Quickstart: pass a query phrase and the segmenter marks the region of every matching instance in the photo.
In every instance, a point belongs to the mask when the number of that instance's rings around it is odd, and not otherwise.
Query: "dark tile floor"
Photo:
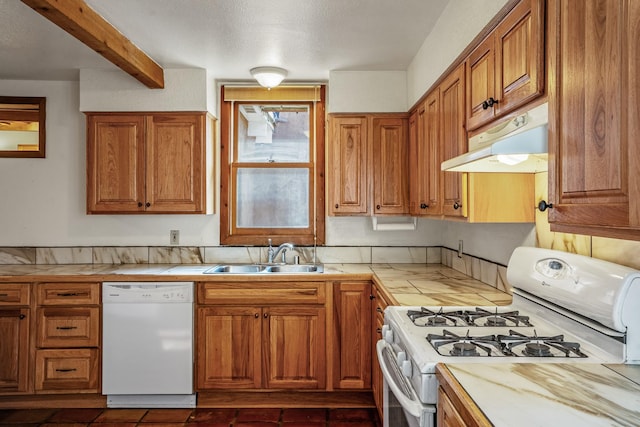
[[[89,408],[87,409],[24,409],[20,410],[8,409],[0,410],[0,427],[26,427],[39,426],[62,427],[159,427],[180,426],[193,427],[197,426],[218,427],[381,427],[376,409],[300,409],[296,408],[278,409],[253,408],[233,409],[216,409],[208,408],[186,409],[110,409]]]

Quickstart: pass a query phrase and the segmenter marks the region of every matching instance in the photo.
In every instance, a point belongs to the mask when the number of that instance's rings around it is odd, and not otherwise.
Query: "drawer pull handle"
[[[65,369],[56,369],[57,372],[73,372],[77,370],[76,368],[69,368]]]
[[[58,330],[70,330],[77,329],[77,327],[75,326],[59,326],[55,328]]]
[[[66,297],[79,296],[86,295],[86,294],[74,292],[68,292],[66,293],[57,293],[57,296],[62,297]]]

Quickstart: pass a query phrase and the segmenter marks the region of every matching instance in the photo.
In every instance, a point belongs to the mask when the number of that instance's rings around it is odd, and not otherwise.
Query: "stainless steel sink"
[[[320,264],[287,264],[285,265],[273,265],[267,266],[268,272],[273,273],[323,273],[323,266]]]
[[[220,264],[203,271],[204,274],[259,274],[282,273],[322,273],[324,269],[322,264],[288,264],[272,265],[268,264],[264,265],[258,264]]]
[[[206,274],[224,273],[231,274],[248,274],[259,273],[264,272],[266,268],[264,265],[250,264],[228,264],[226,265],[218,265],[204,271],[203,273]]]

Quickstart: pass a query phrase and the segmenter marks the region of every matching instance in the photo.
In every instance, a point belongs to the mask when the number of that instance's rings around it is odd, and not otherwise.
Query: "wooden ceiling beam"
[[[148,87],[153,89],[164,88],[164,73],[162,68],[144,52],[137,47],[127,38],[87,4],[84,0],[20,0],[24,3],[97,52]]]

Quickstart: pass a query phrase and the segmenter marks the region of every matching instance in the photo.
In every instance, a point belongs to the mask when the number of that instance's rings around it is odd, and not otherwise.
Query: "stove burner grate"
[[[500,313],[497,307],[493,313],[487,310],[481,308],[477,308],[473,311],[466,311],[470,323],[474,325],[481,326],[526,326],[530,327],[533,326],[529,321],[529,316],[520,315],[518,311],[512,311]],[[482,319],[486,319],[485,323],[480,325],[477,323]]]
[[[441,354],[441,347],[446,346],[449,350],[449,354],[452,356],[468,357],[473,356],[491,356],[494,350],[502,354],[502,345],[496,339],[495,335],[480,336],[478,337],[470,336],[468,330],[466,336],[460,336],[445,329],[441,334],[428,334],[426,338],[436,350]]]
[[[544,337],[538,337],[534,330],[534,336],[527,336],[516,331],[509,330],[509,335],[498,335],[497,338],[503,345],[507,353],[512,356],[517,356],[519,355],[515,350],[522,346],[521,355],[529,357],[563,357],[576,357],[584,358],[589,357],[581,351],[579,343],[569,342],[564,341],[564,335]]]
[[[423,307],[421,307],[420,311],[414,310],[408,310],[407,315],[415,325],[420,326],[467,326],[467,319],[463,311],[459,310],[449,311],[445,312],[442,307],[436,312]]]

